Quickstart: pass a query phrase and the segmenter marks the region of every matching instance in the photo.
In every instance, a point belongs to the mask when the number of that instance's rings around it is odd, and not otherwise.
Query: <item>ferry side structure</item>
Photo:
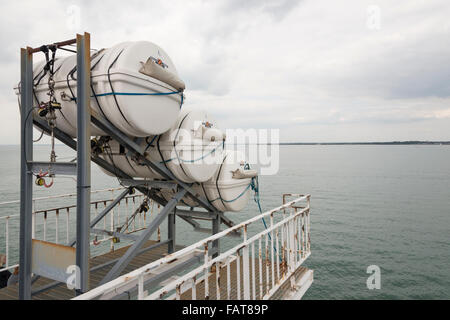
[[[53,175],[76,175],[77,185],[76,224],[76,237],[67,243],[67,247],[76,247],[76,265],[79,269],[78,288],[75,293],[81,297],[93,288],[89,288],[90,236],[92,229],[128,195],[135,189],[160,205],[162,209],[146,228],[135,237],[133,242],[100,282],[100,288],[104,286],[108,287],[118,279],[127,266],[140,252],[143,246],[155,232],[163,221],[168,217],[168,253],[178,256],[182,253],[175,253],[175,216],[179,217],[196,228],[200,227],[196,221],[199,217],[211,221],[211,231],[215,236],[205,239],[207,246],[204,264],[209,268],[215,263],[220,255],[219,240],[226,234],[241,236],[244,229],[244,243],[249,242],[246,238],[244,225],[236,225],[221,212],[216,209],[204,198],[197,195],[189,184],[179,180],[162,164],[150,161],[145,156],[138,138],[132,139],[115,127],[110,121],[93,111],[90,107],[91,82],[90,43],[90,34],[86,33],[73,39],[35,48],[21,48],[21,80],[20,84],[21,108],[21,147],[20,202],[19,299],[31,299],[32,292],[31,287],[39,276],[32,269],[32,250],[33,246],[32,231],[33,202],[32,193],[34,176],[51,168]],[[76,44],[77,64],[77,136],[76,140],[44,120],[30,116],[33,111],[33,54],[45,50],[68,50],[66,46]],[[91,123],[117,141],[136,157],[166,179],[166,181],[153,181],[134,179],[91,152],[90,129]],[[91,198],[91,178],[90,169],[91,161],[125,181],[128,187],[92,220],[90,220]],[[33,162],[33,125],[50,135],[52,139],[56,138],[77,152],[76,162],[58,162],[53,159],[49,162]],[[197,202],[204,210],[185,210],[177,208],[177,204],[185,195]],[[162,198],[154,190],[161,187],[177,190],[169,201]],[[142,299],[143,282],[147,274],[138,276],[139,295]],[[285,234],[288,241],[288,234],[294,240],[296,233],[292,231]],[[229,229],[220,232],[220,223],[225,224]],[[126,234],[115,232],[115,238],[126,237]],[[167,264],[170,256],[161,261],[157,265]],[[296,264],[292,264],[290,271],[295,272]],[[265,235],[272,238],[269,233],[276,229],[269,230]],[[297,250],[293,244],[289,250]],[[307,210],[309,218],[309,195]],[[301,249],[303,254],[309,255],[305,250]],[[206,289],[208,281],[203,281]],[[249,298],[248,294],[244,293],[244,298]],[[276,281],[272,273],[271,280]],[[281,267],[277,260],[276,266]],[[312,279],[312,272],[308,279]]]

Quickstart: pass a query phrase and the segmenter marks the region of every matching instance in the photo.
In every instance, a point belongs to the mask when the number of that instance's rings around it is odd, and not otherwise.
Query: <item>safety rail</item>
[[[75,235],[76,204],[66,205],[69,199],[76,200],[76,193],[34,198],[32,214],[32,238],[41,240],[68,245],[70,241]],[[126,196],[118,202],[117,206],[102,218],[103,223],[99,222],[97,228],[103,228],[105,232],[101,235],[92,235],[90,245],[96,247],[105,242],[110,242],[109,249],[103,247],[99,250],[92,250],[91,258],[114,250],[117,245],[113,234],[117,227],[130,222],[122,233],[129,234],[144,230],[148,224],[148,218],[154,211],[159,210],[159,205],[150,200],[149,205],[150,212],[138,212],[133,220],[129,220],[145,198],[140,192]],[[1,215],[3,212],[19,211],[20,200],[0,202],[0,254],[6,255],[5,265],[0,267],[0,271],[11,270],[18,266],[19,236],[20,214]],[[112,202],[114,201],[117,191],[122,192],[126,188],[112,188],[92,191],[91,195],[97,195],[101,198],[91,201],[91,220],[95,217]],[[158,228],[158,241],[160,238],[160,232]],[[55,205],[55,201],[61,203]],[[109,193],[110,197],[105,196]],[[16,239],[12,240],[13,235]],[[54,206],[49,208],[50,204]]]
[[[124,293],[137,292],[137,299],[217,299],[268,299],[292,276],[309,256],[311,251],[310,230],[310,195],[298,195],[291,194],[283,196],[283,205],[252,218],[142,267],[91,290],[75,298],[76,300],[99,299],[111,299]],[[172,277],[169,283],[157,288],[145,286],[158,270],[184,259],[188,256],[201,253],[202,261],[199,266],[178,277]],[[243,236],[238,245],[216,256],[211,254],[211,246],[213,242],[230,235],[236,231],[241,231]],[[263,218],[271,218],[265,230],[257,232],[254,236],[249,236],[249,229],[259,223]],[[287,201],[287,197],[297,197],[293,200]],[[226,278],[226,286],[222,280]],[[278,217],[279,221],[274,220]]]

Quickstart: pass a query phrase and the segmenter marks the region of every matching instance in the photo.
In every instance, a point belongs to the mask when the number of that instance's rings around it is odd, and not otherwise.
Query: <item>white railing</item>
[[[76,201],[76,193],[53,196],[33,198],[32,221],[32,238],[56,243],[67,244],[75,237],[76,215],[76,204],[68,204],[69,200]],[[130,221],[132,215],[138,208],[144,199],[144,195],[140,193],[125,196],[97,225],[96,228],[111,232],[116,231],[117,226],[121,226],[127,222],[131,222],[123,233],[133,233],[145,229],[149,222],[149,215],[160,208],[154,202],[149,202],[150,212],[139,212],[134,219]],[[19,212],[20,200],[0,202],[0,253],[6,256],[5,266],[0,266],[0,271],[11,270],[18,266],[19,244],[19,232],[20,214],[8,214],[8,212]],[[93,191],[91,196],[98,199],[91,201],[91,220],[112,202],[125,188],[113,188]],[[91,235],[91,258],[96,256],[114,250],[117,245],[113,235]],[[109,247],[100,245],[109,242]],[[160,234],[158,229],[158,238]]]
[[[76,300],[95,299],[109,299],[122,293],[136,291],[138,299],[202,299],[266,299],[271,297],[297,270],[310,254],[310,195],[294,195],[290,194],[283,197],[283,205],[227,229],[120,277],[75,298]],[[199,266],[161,287],[157,288],[146,288],[145,283],[161,269],[184,259],[188,256],[201,252],[203,260]],[[239,244],[215,257],[210,255],[213,241],[222,239],[236,232],[241,232],[242,236]],[[257,225],[261,227],[260,220],[265,218],[270,219],[267,228],[251,236],[249,230]],[[296,197],[293,201],[286,202],[287,197]],[[226,279],[226,285],[222,279]]]

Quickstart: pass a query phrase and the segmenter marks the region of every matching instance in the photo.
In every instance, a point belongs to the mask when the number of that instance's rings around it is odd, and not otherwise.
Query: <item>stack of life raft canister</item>
[[[110,48],[97,51],[91,56],[91,107],[93,111],[109,120],[117,128],[130,137],[138,138],[149,160],[163,164],[178,179],[186,183],[193,183],[193,187],[197,194],[204,197],[219,211],[241,211],[247,204],[250,197],[252,184],[257,175],[257,170],[252,170],[241,153],[225,150],[225,134],[207,112],[182,109],[185,85],[178,75],[176,68],[168,55],[159,46],[147,41],[121,43]],[[55,126],[72,137],[76,137],[76,110],[77,82],[76,55],[71,55],[55,59],[53,63],[52,81],[55,95],[60,106],[55,112],[56,119]],[[115,167],[133,177],[148,180],[164,180],[161,176],[141,161],[134,159],[124,147],[91,124],[91,134],[95,142],[93,146],[98,155]],[[37,104],[48,99],[48,81],[49,74],[46,70],[47,61],[35,65],[34,72],[34,97]],[[170,189],[158,189],[159,195],[167,200],[173,196],[174,191]],[[190,198],[186,197],[181,200],[184,205],[195,207],[199,205]],[[43,117],[39,110],[35,110],[32,117]],[[110,175],[115,173],[104,171]]]

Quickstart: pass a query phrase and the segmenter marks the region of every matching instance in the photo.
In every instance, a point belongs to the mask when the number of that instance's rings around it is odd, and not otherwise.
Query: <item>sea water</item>
[[[303,299],[450,299],[450,146],[426,145],[391,146],[368,145],[362,146],[353,145],[337,146],[316,145],[312,146],[280,146],[280,169],[276,175],[260,176],[261,203],[264,211],[280,205],[282,193],[311,194],[311,254],[304,265],[314,270],[314,282]],[[0,146],[0,202],[19,199],[19,179],[20,151],[18,146]],[[34,188],[34,197],[75,192],[75,181],[71,178],[57,178],[52,189]],[[188,244],[204,238],[205,234],[192,232],[192,227],[177,219],[177,243]],[[117,179],[105,175],[97,166],[92,165],[92,190],[119,186]],[[371,265],[379,266],[381,273],[381,288],[369,290],[366,283],[368,277],[367,268]],[[252,200],[243,212],[227,214],[235,222],[246,220],[258,213],[257,205]],[[48,161],[50,146],[35,146],[34,154],[36,160]],[[56,145],[59,161],[70,161],[75,153],[64,146]],[[0,230],[0,251],[4,246],[4,230]],[[223,248],[232,246],[233,240],[223,240]],[[4,212],[0,216],[17,212]],[[19,230],[11,230],[16,236]],[[164,238],[165,223],[162,228]]]

